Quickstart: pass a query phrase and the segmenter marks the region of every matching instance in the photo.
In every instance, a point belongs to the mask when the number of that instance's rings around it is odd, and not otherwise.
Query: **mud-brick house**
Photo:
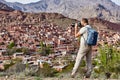
[[[23,59],[24,57],[24,53],[23,52],[17,53],[19,52],[15,53],[14,52],[13,57],[14,59],[18,58]]]

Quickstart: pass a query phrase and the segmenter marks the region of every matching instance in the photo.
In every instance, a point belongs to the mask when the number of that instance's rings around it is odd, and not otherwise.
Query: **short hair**
[[[82,18],[82,21],[85,23],[89,24],[88,21],[88,19],[86,18]]]

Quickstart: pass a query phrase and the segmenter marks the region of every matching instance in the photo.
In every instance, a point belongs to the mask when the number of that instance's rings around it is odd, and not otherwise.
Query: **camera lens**
[[[74,27],[75,27],[75,23],[72,23],[71,26]]]
[[[77,23],[79,28],[80,27],[82,26],[80,22]],[[74,27],[75,27],[75,23],[72,23],[71,26]]]

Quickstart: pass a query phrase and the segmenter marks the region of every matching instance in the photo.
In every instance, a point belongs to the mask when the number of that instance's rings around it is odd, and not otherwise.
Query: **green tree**
[[[12,42],[7,46],[7,54],[11,59],[11,55],[12,55],[16,52],[16,48],[14,48],[15,44],[16,43]]]
[[[14,41],[13,43],[12,41],[7,47],[8,49],[12,49],[15,45]]]
[[[39,52],[40,54],[45,56],[51,54],[52,52],[52,48],[51,50],[50,46],[45,44],[41,41],[40,43],[40,47]]]

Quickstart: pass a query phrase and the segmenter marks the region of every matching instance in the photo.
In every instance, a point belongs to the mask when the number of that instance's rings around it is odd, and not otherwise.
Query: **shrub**
[[[44,68],[39,68],[37,72],[36,76],[43,77],[53,77],[57,75],[55,74],[59,73],[54,69],[53,69],[48,65],[50,64],[44,63],[43,67],[44,65]]]
[[[26,68],[24,72],[25,76],[35,76],[38,70],[38,66],[34,66],[32,65],[26,64]]]
[[[14,65],[16,63],[13,63],[12,60],[10,64],[5,64],[4,67],[5,69],[3,70],[6,70],[10,67]]]
[[[35,80],[43,80],[39,77],[35,77]]]
[[[6,70],[6,72],[10,74],[14,74],[22,72],[25,70],[25,66],[26,65],[22,64],[22,62],[15,62],[17,63],[13,63],[15,64],[13,65]]]
[[[94,73],[98,74],[105,73],[103,74],[107,77],[105,78],[110,78],[111,76],[112,74],[113,76],[113,73],[117,75],[117,79],[120,73],[119,70],[120,72],[120,54],[117,50],[117,48],[112,46],[113,45],[103,45],[105,46],[101,46],[99,49],[99,54],[97,58],[95,59],[94,60],[94,65],[95,65],[94,69]],[[101,75],[97,76],[100,77],[100,76]]]

